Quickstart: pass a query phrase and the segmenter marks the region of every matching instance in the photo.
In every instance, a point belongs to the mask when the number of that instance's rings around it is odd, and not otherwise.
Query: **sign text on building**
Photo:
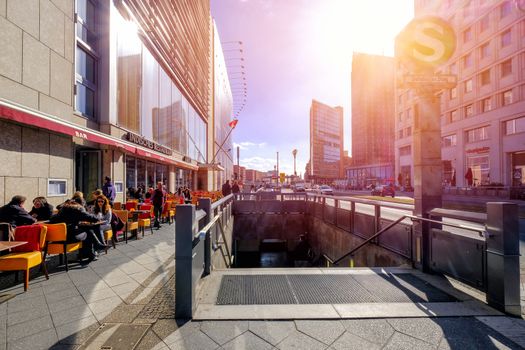
[[[131,132],[128,132],[126,136],[127,140],[138,145],[143,146],[152,150],[168,155],[172,155],[172,150],[166,147],[145,138],[139,135],[135,134]]]

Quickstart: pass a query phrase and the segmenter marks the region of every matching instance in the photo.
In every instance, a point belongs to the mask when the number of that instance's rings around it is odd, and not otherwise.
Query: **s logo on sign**
[[[396,40],[396,54],[400,59],[409,61],[419,66],[434,67],[448,61],[454,52],[456,47],[456,38],[455,33],[451,26],[445,21],[438,17],[423,17],[412,20],[399,35]]]

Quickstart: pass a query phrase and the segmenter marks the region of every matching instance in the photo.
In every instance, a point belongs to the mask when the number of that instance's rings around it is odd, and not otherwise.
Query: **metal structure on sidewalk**
[[[408,263],[417,269],[433,274],[444,274],[469,285],[486,294],[489,305],[512,315],[520,315],[518,214],[516,203],[487,203],[487,214],[464,212],[439,208],[429,211],[427,218],[412,214],[414,208],[409,205],[381,202],[351,197],[337,197],[314,194],[262,192],[258,193],[244,193],[228,197],[214,204],[207,200],[199,204],[201,211],[190,205],[177,206],[177,294],[176,317],[191,317],[195,308],[195,295],[198,283],[202,276],[213,273],[213,254],[227,266],[236,258],[230,255],[233,240],[248,234],[262,240],[268,231],[264,226],[270,224],[269,231],[276,239],[290,237],[289,230],[305,228],[318,258],[323,257],[334,265],[347,266],[352,257],[360,258],[358,266],[365,266],[370,256],[378,256],[385,261],[385,257],[389,257],[391,263],[404,264]],[[423,222],[429,227],[428,252],[421,249],[421,238],[415,234],[416,224]],[[337,244],[341,239],[353,242],[351,249],[344,251],[345,244]],[[428,254],[428,270],[422,268],[421,262],[424,254]],[[245,231],[248,226],[257,230],[257,234]],[[304,227],[297,228],[297,223],[304,219]],[[329,256],[341,256],[337,260]]]

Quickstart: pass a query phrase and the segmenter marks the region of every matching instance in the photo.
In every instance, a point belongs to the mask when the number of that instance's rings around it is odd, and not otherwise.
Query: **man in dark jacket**
[[[234,194],[236,194],[240,192],[240,188],[237,182],[238,181],[234,181],[234,183],[232,187],[231,188],[231,192]]]
[[[222,195],[225,197],[231,194],[232,190],[230,184],[228,179],[222,187]]]
[[[97,239],[93,230],[87,226],[80,224],[84,222],[91,223],[99,222],[99,218],[93,214],[88,213],[81,205],[69,199],[61,208],[59,212],[50,218],[49,223],[65,223],[67,227],[67,235],[66,239],[68,243],[82,241],[82,255],[88,258],[88,262],[96,259],[94,248],[99,249],[105,248],[105,245]]]
[[[163,189],[163,183],[158,181],[157,186],[157,187],[153,192],[151,197],[151,201],[154,207],[154,211],[155,219],[154,226],[158,228],[160,228],[160,220],[165,200],[166,194]]]
[[[111,181],[111,178],[106,176],[105,179],[105,183],[103,186],[102,191],[104,195],[109,200],[111,207],[113,204],[114,200],[116,196],[115,188]]]
[[[35,223],[36,219],[31,216],[24,208],[24,204],[26,200],[26,197],[19,195],[13,196],[10,202],[4,206],[0,208],[0,221],[10,223],[13,228],[17,226],[28,225]]]

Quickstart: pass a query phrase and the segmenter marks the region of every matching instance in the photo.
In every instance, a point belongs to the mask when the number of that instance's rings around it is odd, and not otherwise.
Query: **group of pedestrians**
[[[67,228],[66,242],[71,243],[82,241],[82,255],[88,259],[83,261],[83,265],[97,259],[98,251],[108,248],[106,247],[104,237],[104,231],[112,229],[114,225],[118,224],[118,218],[113,214],[111,209],[116,193],[110,178],[106,177],[104,187],[93,192],[91,201],[86,202],[83,193],[79,191],[75,192],[71,198],[57,206],[57,212],[53,214],[53,207],[45,198],[40,196],[33,199],[33,207],[29,212],[25,209],[26,197],[19,195],[13,196],[10,202],[0,208],[0,222],[6,222],[13,229],[18,226],[31,225],[40,222],[45,222],[50,224],[65,223]],[[92,223],[97,225],[88,225],[84,223]],[[4,239],[9,237],[1,237]]]
[[[240,192],[240,188],[238,182],[236,181],[233,182],[233,185],[230,185],[230,180],[226,180],[226,181],[222,186],[222,195],[225,197],[233,193],[234,194],[236,194]]]

